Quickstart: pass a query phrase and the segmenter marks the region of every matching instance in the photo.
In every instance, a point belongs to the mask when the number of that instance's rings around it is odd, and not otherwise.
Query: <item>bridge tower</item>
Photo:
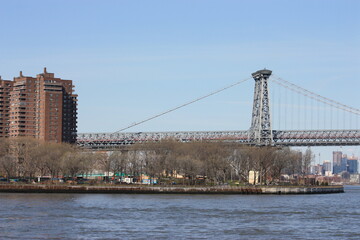
[[[263,69],[251,74],[255,81],[254,97],[253,104],[252,120],[251,127],[249,133],[249,139],[250,143],[260,146],[267,146],[273,144],[273,139],[271,123],[270,106],[268,84],[268,79],[272,73],[272,70]]]

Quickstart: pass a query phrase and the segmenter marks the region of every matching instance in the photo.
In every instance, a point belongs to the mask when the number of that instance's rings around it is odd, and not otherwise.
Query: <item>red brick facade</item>
[[[9,136],[9,122],[10,118],[9,114],[10,110],[10,92],[12,89],[13,82],[8,80],[2,80],[0,75],[0,137],[5,137]]]

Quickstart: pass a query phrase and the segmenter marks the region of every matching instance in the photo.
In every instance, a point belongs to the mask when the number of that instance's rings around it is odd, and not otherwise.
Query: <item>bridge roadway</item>
[[[202,141],[213,141],[236,142],[247,145],[257,145],[249,140],[249,131],[194,131],[192,132],[148,132],[126,133],[79,133],[77,137],[77,144],[82,147],[94,149],[101,149],[112,148],[117,146],[148,142],[155,142],[167,139],[172,139],[183,142]],[[303,130],[299,131],[295,130],[273,130],[272,133],[274,146],[330,146],[353,145],[360,145],[360,130]]]

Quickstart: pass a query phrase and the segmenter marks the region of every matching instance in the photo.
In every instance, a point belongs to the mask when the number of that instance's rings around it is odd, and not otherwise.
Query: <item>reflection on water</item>
[[[342,194],[308,195],[174,195],[110,194],[28,194],[0,193],[0,239],[6,239],[177,239],[285,239],[360,239],[360,212],[359,208],[360,192],[360,186],[350,186],[345,189],[346,193]]]

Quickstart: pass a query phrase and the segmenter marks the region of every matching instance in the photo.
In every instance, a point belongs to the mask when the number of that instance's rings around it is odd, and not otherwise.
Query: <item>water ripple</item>
[[[258,195],[146,195],[108,194],[32,194],[0,193],[0,239],[221,239],[360,239],[358,199],[360,199],[360,187],[347,187],[345,194],[272,196]]]

